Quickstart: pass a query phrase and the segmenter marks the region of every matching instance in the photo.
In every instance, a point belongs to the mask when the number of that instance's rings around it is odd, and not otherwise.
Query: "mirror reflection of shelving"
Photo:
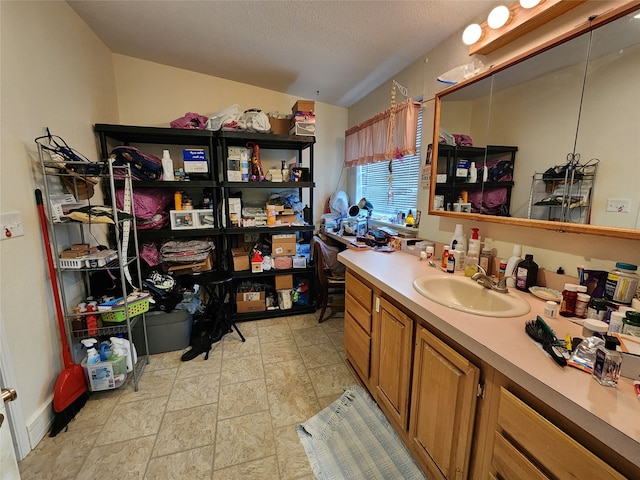
[[[545,220],[559,222],[590,224],[590,219],[593,191],[598,162],[582,165],[567,165],[551,168],[542,173],[537,172],[533,175],[531,187],[528,214],[529,219]]]

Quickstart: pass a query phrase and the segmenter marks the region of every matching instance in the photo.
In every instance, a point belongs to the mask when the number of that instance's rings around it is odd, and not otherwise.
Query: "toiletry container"
[[[605,335],[605,342],[604,346],[599,346],[596,352],[596,357],[593,370],[593,376],[601,385],[613,387],[617,387],[620,368],[622,361],[622,357],[620,353],[616,351],[616,347],[619,342],[616,337]]]
[[[518,265],[522,260],[521,256],[522,252],[522,248],[520,244],[515,244],[513,249],[512,256],[508,259],[504,275],[508,277],[510,276],[515,278],[507,279],[507,287],[515,287],[516,283],[515,279],[516,273],[516,269]]]
[[[575,307],[577,299],[577,286],[574,284],[567,283],[564,285],[564,289],[562,293],[562,300],[560,308],[560,315],[566,317],[573,317],[575,314]]]
[[[623,320],[623,326],[622,333],[636,337],[640,337],[640,312],[634,311],[627,311]]]
[[[491,275],[492,271],[492,263],[493,265],[492,256],[492,252],[490,248],[483,248],[480,255],[479,260],[479,264],[485,271],[487,275]]]
[[[466,239],[463,232],[463,224],[456,224],[455,230],[450,245],[450,250],[458,250],[463,252],[467,252],[466,243]]]
[[[448,265],[448,259],[450,246],[446,244],[443,248],[443,252],[441,262],[441,268],[446,269]]]
[[[466,256],[465,252],[456,248],[453,252],[453,256],[455,260],[455,269],[458,270],[464,270],[465,266],[465,260]]]
[[[631,304],[639,284],[640,277],[636,272],[638,268],[637,265],[620,262],[617,262],[614,269],[608,273],[605,285],[605,292],[604,297],[608,300],[625,304]]]
[[[468,180],[466,180],[470,183],[476,183],[477,181],[477,171],[475,162],[472,161],[470,165]]]
[[[578,292],[577,294],[575,310],[575,316],[579,318],[583,318],[583,319],[587,317],[587,311],[591,296],[582,292]]]
[[[469,241],[469,246],[468,253],[465,260],[465,276],[472,277],[478,270],[478,265],[480,262],[480,248],[481,244],[478,234],[479,229],[474,227],[470,230],[472,230],[472,235]]]
[[[601,337],[607,333],[609,326],[606,322],[601,321],[592,319],[585,319],[583,326],[582,333],[583,337],[590,337],[592,336]]]
[[[164,149],[162,158],[163,180],[166,181],[174,181],[175,179],[174,172],[174,168],[172,159],[171,159],[169,150]]]
[[[610,316],[608,332],[609,335],[613,335],[615,333],[622,333],[624,324],[625,313],[617,311],[613,311],[615,312],[611,312]]]
[[[449,252],[449,253],[447,257],[447,262],[446,271],[449,273],[454,273],[455,271],[456,265],[456,261],[454,253],[456,251]]]
[[[556,302],[552,301],[546,301],[545,305],[544,314],[546,316],[552,318],[556,316],[558,309],[558,305]]]
[[[532,254],[526,254],[524,261],[519,262],[515,271],[516,275],[516,289],[523,291],[528,292],[530,287],[535,286],[537,283],[538,265],[534,262]]]
[[[593,296],[590,300],[589,305],[587,309],[587,318],[590,318],[599,320],[603,320],[605,316],[605,312],[607,311],[606,303],[606,299],[602,298],[593,298]]]

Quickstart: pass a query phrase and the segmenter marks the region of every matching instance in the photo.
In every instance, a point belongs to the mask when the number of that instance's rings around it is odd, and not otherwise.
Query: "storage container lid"
[[[609,325],[605,322],[596,319],[586,318],[584,322],[583,326],[588,329],[594,332],[602,333],[606,333],[608,331]]]
[[[615,268],[632,271],[636,271],[638,268],[638,266],[637,265],[620,262],[617,262],[615,266],[617,267]]]

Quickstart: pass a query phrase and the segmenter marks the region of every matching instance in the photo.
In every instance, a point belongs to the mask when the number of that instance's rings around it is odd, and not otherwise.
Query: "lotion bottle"
[[[518,265],[522,260],[521,256],[522,252],[522,246],[518,244],[515,244],[513,249],[512,256],[508,259],[506,268],[505,269],[505,276],[515,277],[516,273],[516,269]],[[507,287],[515,287],[515,278],[510,278],[506,280],[507,284]]]
[[[450,245],[450,251],[458,250],[466,253],[467,250],[466,245],[466,239],[463,232],[463,224],[456,224],[455,230]]]
[[[174,167],[172,159],[171,159],[169,150],[164,149],[163,152],[162,162],[163,174],[163,181],[175,181],[174,171]]]

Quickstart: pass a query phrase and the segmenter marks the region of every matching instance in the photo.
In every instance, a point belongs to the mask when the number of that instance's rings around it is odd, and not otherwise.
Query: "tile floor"
[[[247,341],[243,344],[235,332],[227,334],[223,340],[215,345],[207,361],[201,356],[189,362],[180,362],[181,351],[152,355],[141,379],[139,391],[135,393],[131,381],[118,390],[95,393],[65,431],[54,438],[45,437],[19,466],[23,480],[66,479],[206,479],[217,480],[252,479],[314,479],[296,432],[296,425],[314,415],[341,395],[343,386],[356,382],[344,361],[342,316],[334,316],[320,324],[316,323],[318,313],[237,323]]]

